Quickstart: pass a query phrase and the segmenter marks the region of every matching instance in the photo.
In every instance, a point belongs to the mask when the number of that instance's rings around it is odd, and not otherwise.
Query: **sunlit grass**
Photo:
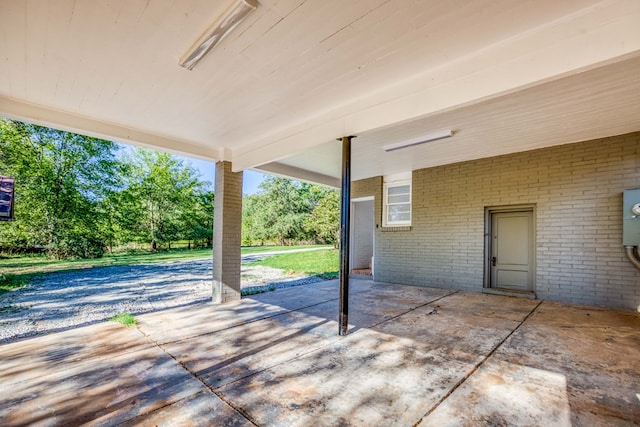
[[[327,279],[338,277],[338,251],[334,249],[321,250],[305,252],[299,252],[287,254],[281,254],[270,256],[262,260],[247,264],[249,266],[265,266],[280,269],[294,273],[310,275],[315,275]]]
[[[137,321],[133,315],[129,313],[121,313],[109,319],[110,320],[121,324],[125,326],[130,327],[137,325]]]
[[[292,246],[243,246],[241,249],[243,255],[248,254],[274,252],[293,250],[301,249],[318,248],[323,248],[328,249],[333,247],[330,245],[294,245]]]
[[[7,274],[0,274],[0,294],[22,287],[27,285],[31,277],[30,275],[26,274],[19,274],[15,275]]]

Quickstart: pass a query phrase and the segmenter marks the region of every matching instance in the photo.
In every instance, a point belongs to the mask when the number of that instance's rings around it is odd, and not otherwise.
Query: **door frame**
[[[537,244],[537,217],[535,204],[520,204],[518,205],[512,205],[485,207],[484,232],[484,263],[483,261],[484,270],[483,289],[494,289],[499,290],[499,288],[491,288],[491,275],[492,237],[492,220],[493,214],[520,212],[532,212],[532,237],[533,254],[531,262],[532,274],[532,288],[531,292],[535,294],[536,285]]]
[[[357,203],[362,202],[373,202],[373,221],[371,230],[372,236],[372,245],[371,276],[372,280],[374,278],[375,266],[375,250],[376,246],[375,231],[376,222],[375,215],[375,196],[364,196],[366,197],[351,198],[351,208],[352,212],[357,211],[355,207]],[[350,249],[351,253],[355,253],[355,246],[357,243],[354,234],[354,229],[355,225],[353,220],[350,225]],[[349,265],[349,271],[353,270],[353,260],[350,256]]]

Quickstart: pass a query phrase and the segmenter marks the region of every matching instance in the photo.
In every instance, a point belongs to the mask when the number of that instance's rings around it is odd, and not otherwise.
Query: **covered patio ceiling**
[[[544,0],[531,2],[503,0],[443,1],[370,0],[364,1],[318,0],[258,0],[258,7],[190,72],[177,63],[203,32],[234,1],[52,0],[0,0],[0,115],[123,142],[152,147],[206,159],[231,161],[235,170],[258,169],[337,186],[340,169],[340,151],[334,138],[353,134],[354,179],[358,179],[625,133],[640,130],[640,2],[633,0]],[[455,137],[387,154],[381,147],[449,128]]]

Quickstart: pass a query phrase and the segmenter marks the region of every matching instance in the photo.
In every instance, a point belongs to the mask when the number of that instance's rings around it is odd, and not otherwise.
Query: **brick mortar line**
[[[475,365],[473,369],[452,387],[430,410],[426,412],[424,416],[413,425],[413,427],[417,427],[419,425],[431,414],[477,371],[480,367],[484,365],[487,361],[510,337],[523,326],[528,319],[533,315],[544,301],[545,300],[541,300],[514,329],[491,350],[479,363]]]

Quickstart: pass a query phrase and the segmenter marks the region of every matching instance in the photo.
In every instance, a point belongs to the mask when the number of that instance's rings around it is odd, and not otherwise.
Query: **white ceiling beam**
[[[12,119],[107,140],[184,155],[211,161],[225,160],[225,150],[207,147],[187,141],[146,132],[94,119],[15,100],[0,96],[0,115]],[[227,157],[230,153],[227,149]]]
[[[601,2],[594,6],[475,52],[445,65],[387,87],[282,131],[235,150],[232,157],[233,168],[237,171],[280,159],[348,134],[358,134],[413,120],[459,107],[471,105],[530,87],[640,55],[640,3],[636,0],[613,0]]]
[[[320,184],[334,188],[339,188],[341,184],[341,180],[337,178],[296,167],[276,162],[264,164],[254,170],[286,177],[292,177],[299,180],[316,184]]]

